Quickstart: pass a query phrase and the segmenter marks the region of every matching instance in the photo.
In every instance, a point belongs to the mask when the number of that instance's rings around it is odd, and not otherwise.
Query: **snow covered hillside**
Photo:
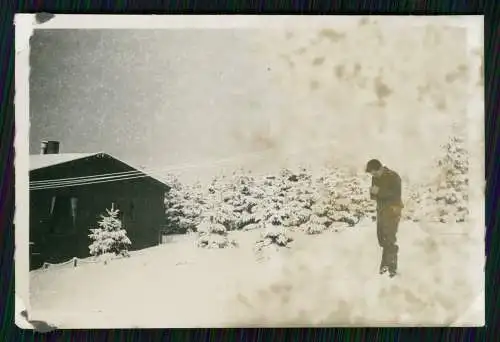
[[[429,183],[406,183],[405,206],[398,234],[400,274],[393,279],[378,274],[381,251],[377,243],[374,204],[366,194],[371,179],[365,175],[341,169],[330,169],[316,175],[305,169],[295,172],[284,170],[275,175],[259,176],[241,172],[229,177],[218,177],[208,184],[187,185],[172,179],[172,189],[165,197],[166,218],[169,225],[179,238],[160,246],[130,253],[132,257],[113,260],[108,263],[82,264],[75,268],[52,268],[30,272],[31,318],[70,328],[272,326],[317,325],[333,326],[450,325],[482,325],[484,313],[484,231],[470,216],[468,157],[460,139],[452,137],[430,174]]]
[[[194,235],[183,240],[134,253],[131,258],[115,260],[107,264],[88,264],[74,268],[42,270],[31,272],[31,319],[44,320],[61,327],[85,328],[96,327],[184,327],[218,326],[371,325],[428,325],[479,324],[482,320],[482,307],[474,317],[466,317],[464,322],[459,322],[475,302],[482,303],[484,256],[481,231],[458,224],[452,227],[444,224],[426,225],[422,223],[402,222],[398,236],[400,245],[400,275],[393,279],[377,275],[380,251],[376,241],[374,222],[364,221],[357,226],[337,232],[329,231],[319,235],[308,235],[301,231],[291,232],[294,239],[289,248],[272,254],[269,259],[258,262],[252,248],[259,235],[259,230],[229,233],[239,242],[239,248],[221,249],[205,249],[196,247]]]

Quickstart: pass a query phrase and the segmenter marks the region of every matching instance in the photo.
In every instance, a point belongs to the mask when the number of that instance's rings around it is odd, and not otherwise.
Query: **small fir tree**
[[[165,196],[166,221],[168,228],[171,233],[186,233],[190,231],[196,231],[196,227],[200,224],[202,218],[201,216],[206,206],[206,200],[202,192],[200,184],[189,185],[180,183],[177,179],[174,179],[169,183],[170,189]]]
[[[111,209],[106,209],[106,215],[101,215],[101,219],[98,223],[98,228],[90,229],[91,233],[89,236],[92,241],[91,245],[89,247],[90,255],[97,256],[108,253],[113,253],[116,255],[128,256],[128,249],[131,244],[130,240],[125,229],[123,229],[122,222],[118,217],[119,211],[113,205]]]
[[[442,145],[443,153],[436,165],[438,171],[433,180],[427,183],[419,184],[415,184],[410,191],[408,209],[406,210],[405,219],[410,219],[414,221],[428,220],[442,223],[463,222],[467,220],[469,214],[468,207],[468,200],[469,180],[468,176],[469,168],[469,156],[466,147],[466,142],[464,138],[460,136],[451,136],[446,144]]]

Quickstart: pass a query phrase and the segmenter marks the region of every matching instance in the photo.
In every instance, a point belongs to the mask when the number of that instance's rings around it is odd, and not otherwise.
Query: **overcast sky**
[[[30,111],[30,153],[39,153],[40,141],[44,139],[60,140],[62,152],[85,152],[104,151],[131,163],[157,169],[185,163],[191,164],[245,155],[251,152],[267,150],[272,151],[258,159],[245,161],[245,166],[256,171],[308,162],[321,167],[335,162],[361,168],[368,157],[377,157],[410,175],[412,169],[426,167],[433,152],[448,134],[453,121],[459,121],[465,110],[466,43],[464,30],[451,28],[402,28],[396,31],[379,29],[376,24],[361,22],[354,30],[222,30],[36,30],[31,43]],[[191,174],[213,174],[219,167],[192,169]],[[234,163],[223,165],[229,170],[239,165]]]

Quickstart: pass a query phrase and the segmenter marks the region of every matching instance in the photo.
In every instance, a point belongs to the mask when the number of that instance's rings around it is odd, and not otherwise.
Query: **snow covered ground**
[[[374,223],[364,222],[354,228],[312,236],[299,232],[292,233],[295,239],[290,248],[269,255],[270,260],[258,262],[252,249],[260,234],[258,230],[246,232],[235,232],[231,234],[240,244],[239,249],[207,250],[196,247],[190,238],[180,241],[136,252],[131,258],[115,260],[107,264],[90,264],[71,268],[34,271],[30,273],[31,308],[30,319],[47,321],[62,328],[178,327],[265,326],[295,326],[318,325],[329,326],[454,325],[482,325],[484,313],[484,247],[482,230],[464,225],[427,225],[402,221],[398,235],[400,248],[399,267],[400,275],[393,279],[377,274],[381,251],[377,244]]]

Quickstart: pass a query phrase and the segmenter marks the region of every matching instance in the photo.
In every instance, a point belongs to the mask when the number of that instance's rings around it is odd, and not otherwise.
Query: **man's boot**
[[[389,270],[388,266],[381,266],[379,272],[381,275],[387,273]]]
[[[388,272],[389,270],[389,268],[387,260],[387,252],[388,252],[387,248],[383,247],[382,250],[382,256],[379,271],[380,274],[384,274]]]
[[[397,255],[399,248],[397,245],[393,245],[390,249],[389,258],[388,256],[389,262],[389,276],[392,278],[397,275],[398,261],[398,257]]]

